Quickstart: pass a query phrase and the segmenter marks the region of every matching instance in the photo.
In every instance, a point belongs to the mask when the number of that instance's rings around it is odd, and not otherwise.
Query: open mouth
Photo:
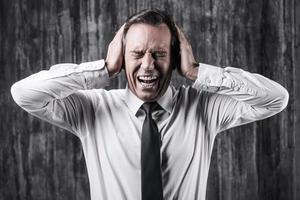
[[[137,77],[138,80],[144,88],[149,88],[153,87],[158,83],[159,77],[155,75],[141,75]]]

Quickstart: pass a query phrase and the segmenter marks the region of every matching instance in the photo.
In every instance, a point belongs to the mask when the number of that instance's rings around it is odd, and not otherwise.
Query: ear
[[[123,52],[123,56],[122,67],[121,68],[125,70],[125,64],[126,66],[125,60],[125,56]]]
[[[123,58],[122,65],[122,69],[125,69],[125,63],[126,65],[125,60],[125,46],[126,48],[125,44],[125,40],[123,35],[122,42],[122,50]]]
[[[176,63],[175,62],[177,61],[173,61],[172,64],[173,66],[173,70],[176,70],[177,69],[179,65]]]

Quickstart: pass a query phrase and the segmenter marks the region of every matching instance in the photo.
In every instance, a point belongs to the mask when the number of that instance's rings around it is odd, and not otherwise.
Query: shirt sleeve
[[[109,81],[108,73],[103,60],[88,62],[78,64],[70,64],[72,63],[58,64],[53,66],[48,70],[44,70],[30,76],[13,84],[11,88],[11,93],[14,100],[18,105],[26,111],[35,116],[67,130],[77,135],[79,130],[83,124],[84,124],[93,116],[86,114],[93,109],[91,101],[86,94],[81,91],[96,88],[102,88],[108,85]]]
[[[286,89],[279,84],[261,75],[248,72],[238,68],[230,67],[223,68],[200,63],[199,66],[198,76],[193,86],[195,88],[203,91],[207,91],[205,107],[206,107],[206,117],[211,126],[216,128],[215,132],[220,132],[233,127],[259,120],[272,116],[281,111],[287,106],[289,95]]]

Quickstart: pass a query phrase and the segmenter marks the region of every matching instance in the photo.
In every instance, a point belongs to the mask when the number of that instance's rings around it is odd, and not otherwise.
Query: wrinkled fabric
[[[139,200],[141,196],[141,179],[140,164],[141,134],[143,122],[145,117],[140,108],[143,102],[134,95],[128,88],[122,89],[107,90],[103,89],[110,82],[104,60],[79,64],[58,64],[47,70],[36,73],[14,84],[11,89],[12,95],[16,103],[22,108],[34,116],[67,130],[79,137],[83,149],[89,177],[91,200]],[[237,68],[230,67],[222,68],[200,63],[198,77],[192,86],[182,86],[177,89],[170,85],[166,92],[158,101],[162,109],[155,112],[151,115],[157,124],[162,142],[161,155],[164,200],[180,200],[205,199],[206,188],[211,154],[215,137],[220,132],[233,127],[269,117],[279,112],[285,108],[289,97],[287,91],[279,84],[259,74],[253,74]]]

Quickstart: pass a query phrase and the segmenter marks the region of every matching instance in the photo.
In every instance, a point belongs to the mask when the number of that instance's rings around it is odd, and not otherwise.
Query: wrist
[[[111,68],[111,66],[106,60],[105,62],[105,66],[107,70],[109,77],[109,78],[113,78],[117,76],[119,72],[118,70],[114,70],[112,66]]]
[[[186,71],[185,72],[183,75],[184,75],[184,77],[190,80],[194,80],[193,81],[197,79],[198,75],[199,65],[199,63],[193,62],[192,66]]]

